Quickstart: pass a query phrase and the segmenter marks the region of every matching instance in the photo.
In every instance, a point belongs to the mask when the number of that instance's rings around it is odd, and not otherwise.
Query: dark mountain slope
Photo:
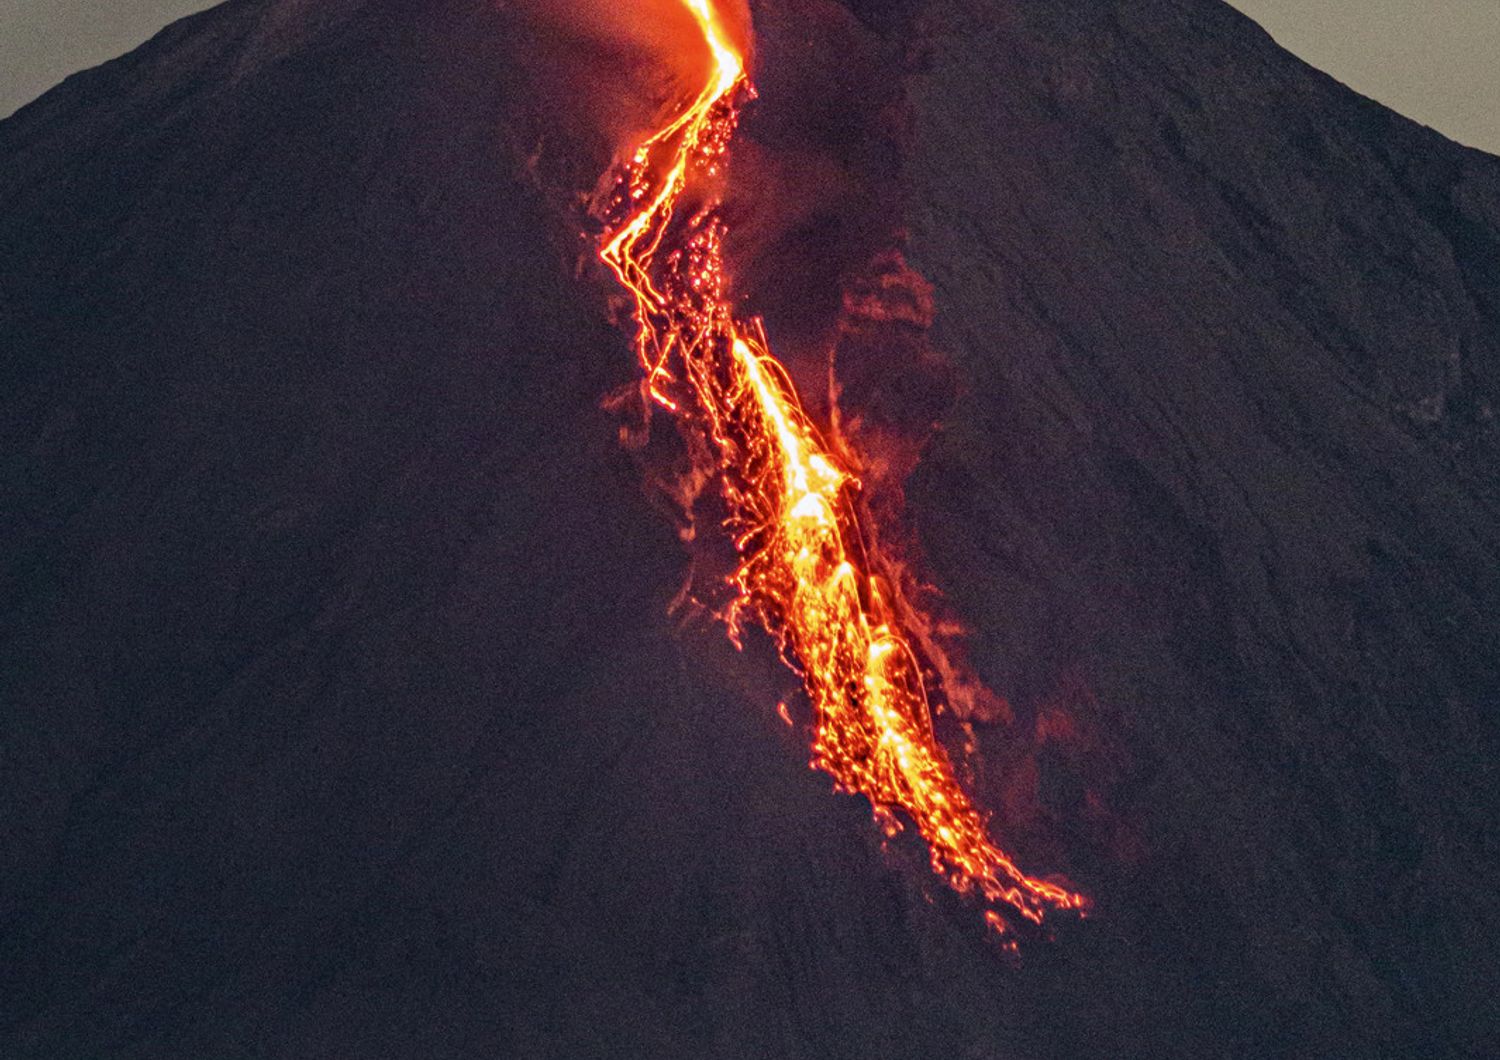
[[[933,73],[919,81],[916,258],[938,287],[939,345],[961,359],[972,390],[923,472],[914,504],[963,613],[982,615],[996,687],[1046,691],[1059,669],[1079,669],[1149,780],[1131,794],[1128,817],[1143,822],[1154,851],[1131,886],[1231,908],[1292,1026],[1332,995],[1374,1029],[1402,1010],[1424,1026],[1424,1051],[1477,1050],[1494,1031],[1496,963],[1480,951],[1495,928],[1495,742],[1500,691],[1500,528],[1495,502],[1496,372],[1500,359],[1500,163],[1410,124],[1294,62],[1222,4],[955,6],[936,37]]]
[[[1493,473],[1500,380],[1500,163],[1420,130],[1305,68],[1218,2],[763,3],[756,9],[765,100],[747,120],[745,159],[840,172],[859,208],[830,206],[779,245],[798,284],[907,224],[910,257],[936,286],[936,344],[955,361],[961,394],[907,493],[928,563],[974,631],[974,661],[1015,714],[980,727],[979,790],[1028,866],[1066,871],[1099,898],[1099,916],[1007,966],[903,844],[883,855],[862,805],[833,795],[771,708],[790,682],[760,645],[737,656],[716,632],[667,618],[685,564],[598,400],[633,374],[625,337],[607,326],[599,285],[573,275],[575,219],[560,208],[607,164],[609,137],[576,101],[640,59],[479,0],[316,4],[236,1],[175,26],[132,56],[76,77],[0,126],[0,794],[8,869],[0,878],[0,1054],[25,1057],[382,1056],[1110,1057],[1483,1055],[1495,1036],[1496,707],[1500,707],[1500,536]],[[779,139],[785,92],[818,58],[810,82],[909,58],[909,140],[870,147],[856,89]],[[803,333],[763,262],[746,262],[773,327]]]

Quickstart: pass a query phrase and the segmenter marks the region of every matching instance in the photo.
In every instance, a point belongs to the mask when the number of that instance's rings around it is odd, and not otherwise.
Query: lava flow
[[[962,790],[948,757],[932,733],[928,697],[916,651],[900,627],[890,588],[872,571],[854,502],[859,484],[805,412],[787,374],[770,353],[761,322],[736,320],[724,291],[721,204],[711,194],[688,213],[682,197],[692,181],[718,175],[743,102],[754,96],[744,63],[713,0],[681,0],[700,28],[712,60],[712,74],[690,105],[650,137],[614,172],[601,257],[634,298],[637,349],[650,399],[685,418],[708,440],[739,559],[729,623],[733,635],[746,614],[755,618],[777,639],[784,657],[803,678],[815,718],[812,764],[832,775],[841,790],[866,796],[889,831],[909,818],[929,846],[932,868],[961,893],[978,896],[990,925],[1004,932],[1003,906],[1039,925],[1049,909],[1084,909],[1087,899],[1060,886],[1029,877],[988,837],[985,816]]]

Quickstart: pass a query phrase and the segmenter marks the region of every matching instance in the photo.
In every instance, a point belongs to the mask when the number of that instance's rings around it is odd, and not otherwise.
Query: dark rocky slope
[[[1493,414],[1500,397],[1500,163],[1417,128],[1307,69],[1217,1],[768,3],[757,6],[765,97],[742,152],[755,173],[831,171],[845,191],[746,255],[747,297],[789,335],[814,334],[826,291],[787,301],[771,280],[815,287],[906,224],[910,257],[936,286],[936,344],[955,361],[960,394],[907,493],[928,565],[974,629],[973,662],[1012,705],[1013,719],[980,725],[979,785],[1027,864],[1066,871],[1098,897],[1100,915],[1006,965],[903,845],[882,854],[864,807],[832,795],[770,708],[788,680],[761,649],[735,656],[712,628],[679,630],[666,613],[684,566],[671,526],[650,506],[599,397],[632,376],[626,341],[606,324],[599,287],[575,279],[567,198],[605,165],[609,138],[573,108],[545,136],[542,106],[632,63],[480,1],[310,3],[244,0],[180,23],[134,55],[72,79],[0,126],[0,788],[7,869],[0,878],[0,1054],[19,1057],[728,1057],[1483,1056],[1496,1037],[1496,712],[1500,702],[1500,551]],[[868,73],[907,60],[909,141],[872,118]],[[830,113],[777,118],[802,75],[846,88]],[[578,52],[591,62],[557,79],[550,61]]]

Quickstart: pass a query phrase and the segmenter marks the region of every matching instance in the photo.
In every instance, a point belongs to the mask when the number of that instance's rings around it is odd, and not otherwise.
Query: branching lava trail
[[[961,893],[977,896],[992,927],[1004,933],[1003,908],[1039,925],[1049,909],[1084,909],[1087,899],[1061,886],[1029,877],[989,838],[985,816],[961,788],[947,755],[934,737],[919,659],[897,620],[889,589],[871,572],[853,499],[859,484],[804,411],[785,371],[770,353],[760,321],[735,320],[724,292],[722,245],[724,230],[716,198],[677,217],[691,180],[718,175],[742,104],[753,95],[743,60],[712,0],[680,0],[700,27],[712,61],[712,75],[688,107],[645,141],[615,172],[601,257],[634,298],[638,354],[651,400],[686,418],[707,437],[739,558],[730,623],[732,634],[746,615],[759,621],[778,641],[785,659],[801,674],[815,715],[813,764],[832,775],[841,790],[867,796],[886,829],[895,832],[909,819],[929,846],[932,868]]]

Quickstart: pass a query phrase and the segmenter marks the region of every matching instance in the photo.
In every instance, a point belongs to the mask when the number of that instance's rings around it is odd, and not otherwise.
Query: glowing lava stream
[[[947,756],[933,735],[920,666],[879,578],[869,572],[852,497],[859,484],[824,444],[767,344],[760,323],[736,321],[723,291],[722,224],[714,197],[687,218],[674,217],[692,176],[717,176],[742,102],[753,95],[743,63],[712,0],[680,0],[698,23],[712,58],[712,75],[688,108],[644,142],[615,172],[601,257],[635,299],[637,349],[651,400],[700,424],[712,448],[740,563],[733,580],[738,595],[729,620],[733,636],[747,611],[775,636],[787,661],[801,674],[815,714],[814,765],[832,775],[841,790],[867,796],[888,831],[899,830],[903,810],[928,844],[933,869],[960,892],[979,896],[990,924],[1003,933],[1002,904],[1039,925],[1048,909],[1084,909],[1086,898],[1056,885],[1028,877],[989,839],[984,816],[960,787]]]

